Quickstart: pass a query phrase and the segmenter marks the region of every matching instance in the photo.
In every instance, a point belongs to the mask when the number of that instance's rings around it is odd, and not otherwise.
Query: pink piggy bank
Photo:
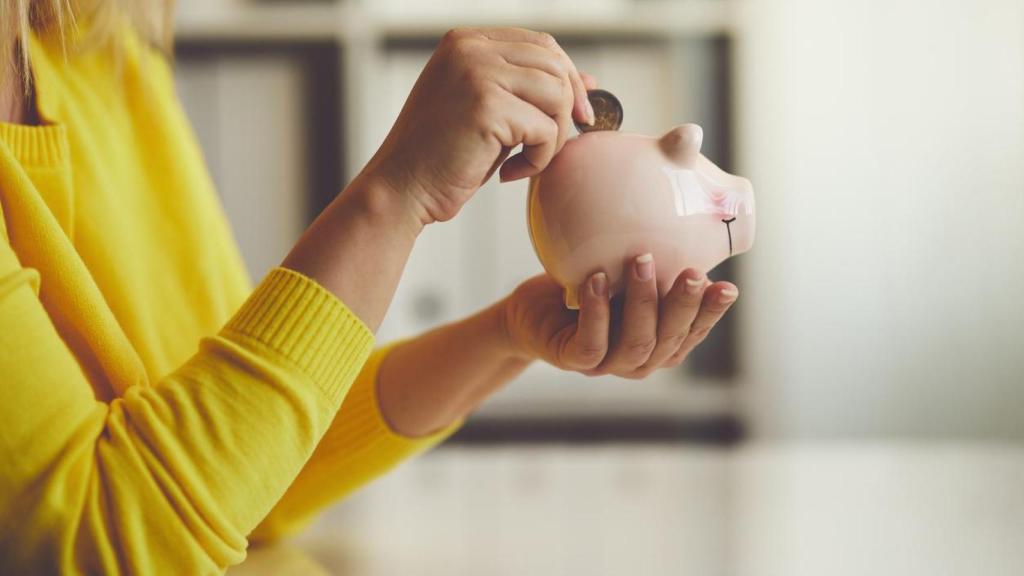
[[[674,128],[660,138],[613,131],[594,131],[569,140],[543,172],[531,179],[528,203],[528,223],[533,246],[545,270],[564,287],[566,307],[578,308],[577,289],[593,274],[603,270],[608,276],[610,295],[622,290],[624,265],[645,252],[654,255],[659,291],[663,296],[683,269],[692,267],[706,272],[731,256],[751,249],[755,230],[754,195],[749,180],[727,173],[700,154],[703,130],[693,123]]]

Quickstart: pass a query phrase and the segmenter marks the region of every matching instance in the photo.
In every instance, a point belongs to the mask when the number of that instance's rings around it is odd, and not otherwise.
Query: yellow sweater
[[[244,559],[248,536],[271,539],[300,525],[318,510],[450,432],[416,440],[396,436],[382,420],[375,395],[376,368],[385,351],[370,354],[374,336],[341,302],[306,277],[276,268],[252,291],[195,142],[173,90],[172,74],[164,60],[130,36],[120,66],[103,50],[64,59],[61,48],[33,38],[30,53],[43,127],[0,126],[0,573],[135,573],[185,574],[216,573]]]

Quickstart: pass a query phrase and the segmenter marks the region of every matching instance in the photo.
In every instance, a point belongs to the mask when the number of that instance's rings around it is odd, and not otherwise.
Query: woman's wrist
[[[392,226],[397,225],[402,231],[415,239],[422,231],[425,226],[431,222],[421,204],[409,188],[401,184],[382,170],[376,170],[369,167],[353,181],[350,186],[353,196],[351,204],[354,209],[365,218],[379,225]]]
[[[485,314],[490,313],[493,317],[491,322],[494,331],[500,343],[500,347],[508,358],[531,362],[537,358],[522,342],[516,335],[510,312],[510,297],[505,297],[490,308],[484,311]]]
[[[438,198],[453,198],[461,195],[448,189],[440,189],[428,182],[429,178],[415,172],[411,167],[415,160],[403,155],[390,141],[390,136],[371,160],[364,171],[367,177],[392,191],[394,196],[401,199],[410,215],[418,220],[422,227],[449,218],[441,217]]]
[[[387,309],[409,254],[424,225],[416,203],[412,197],[395,188],[384,178],[369,169],[363,172],[340,194],[329,205],[307,229],[281,265],[313,279],[340,299],[375,332]]]
[[[413,438],[431,434],[464,418],[486,399],[523,371],[532,360],[511,345],[505,325],[503,304],[500,302],[461,321],[443,326],[395,346],[381,362],[377,384],[379,407],[383,418],[396,433]]]

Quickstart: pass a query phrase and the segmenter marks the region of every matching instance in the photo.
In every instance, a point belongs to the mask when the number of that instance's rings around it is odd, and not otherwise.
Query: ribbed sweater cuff
[[[333,402],[341,402],[351,383],[359,373],[373,347],[374,337],[368,327],[337,298],[314,281],[296,272],[283,268],[274,268],[263,280],[242,307],[224,328],[224,332],[239,335],[256,341],[275,351],[310,377]]]

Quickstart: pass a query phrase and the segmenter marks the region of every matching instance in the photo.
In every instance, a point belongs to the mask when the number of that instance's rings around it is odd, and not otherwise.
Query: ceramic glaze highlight
[[[649,252],[654,254],[659,292],[664,296],[681,270],[691,267],[707,272],[729,257],[751,249],[755,228],[754,195],[749,180],[726,173],[700,154],[702,131],[698,125],[688,124],[674,128],[660,138],[612,131],[590,132],[569,141],[543,172],[531,180],[528,203],[528,223],[533,246],[546,271],[565,287],[566,306],[578,308],[577,290],[591,274],[601,271],[607,273],[611,295],[623,290],[623,269],[639,255]]]

